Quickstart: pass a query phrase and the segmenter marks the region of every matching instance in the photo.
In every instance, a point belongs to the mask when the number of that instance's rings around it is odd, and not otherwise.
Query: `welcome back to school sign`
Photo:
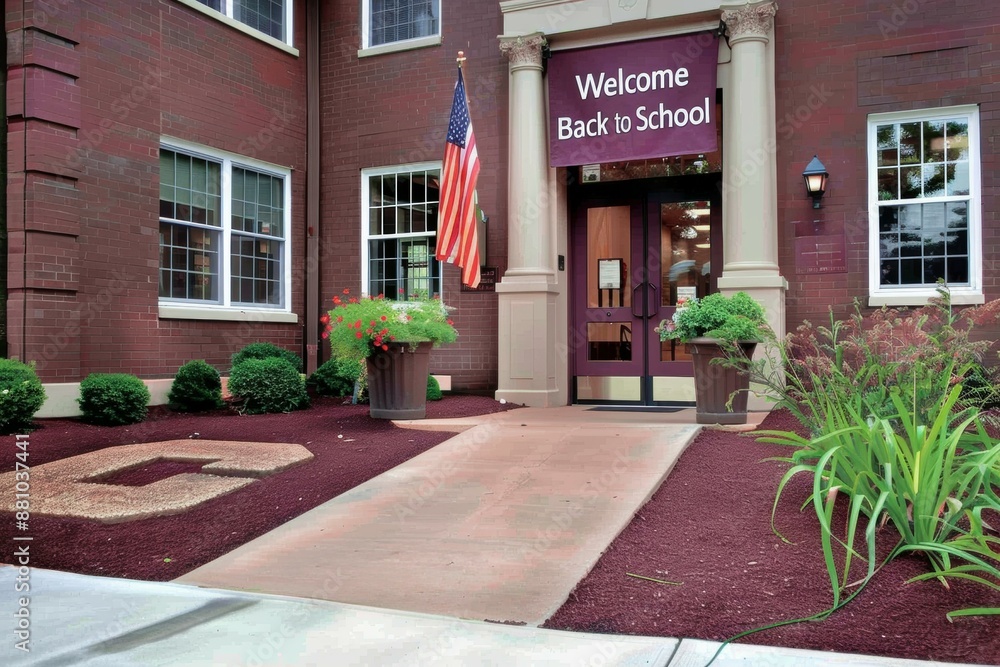
[[[711,31],[672,37],[554,52],[548,64],[550,143],[550,165],[556,167],[711,152],[717,149],[716,106],[718,40]]]

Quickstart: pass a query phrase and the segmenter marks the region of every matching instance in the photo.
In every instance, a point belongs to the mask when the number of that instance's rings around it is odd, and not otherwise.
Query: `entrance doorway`
[[[723,260],[720,174],[709,174],[621,182],[580,184],[572,193],[573,213],[571,236],[571,339],[574,358],[571,363],[575,402],[649,406],[693,403],[692,361],[685,345],[674,341],[661,342],[656,328],[689,298],[700,298],[715,291]]]

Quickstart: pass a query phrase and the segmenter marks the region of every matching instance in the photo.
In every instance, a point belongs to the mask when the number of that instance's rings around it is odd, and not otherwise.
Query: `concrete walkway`
[[[699,428],[691,424],[665,423],[678,420],[677,414],[606,412],[571,408],[542,410],[521,409],[484,418],[417,424],[421,428],[467,429],[454,438],[176,580],[201,586],[312,598],[468,619],[541,624],[562,605],[571,591],[660,484]]]

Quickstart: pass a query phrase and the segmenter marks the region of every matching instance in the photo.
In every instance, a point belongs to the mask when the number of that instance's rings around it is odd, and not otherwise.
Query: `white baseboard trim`
[[[39,418],[60,418],[81,416],[78,401],[80,394],[80,382],[72,383],[47,383],[43,384],[46,394],[46,400],[34,417]],[[151,396],[150,405],[166,405],[169,391],[173,382],[172,378],[165,379],[149,379],[143,380],[150,392]],[[451,375],[435,375],[442,391],[451,391]],[[222,377],[223,396],[227,395],[226,390],[229,377]]]

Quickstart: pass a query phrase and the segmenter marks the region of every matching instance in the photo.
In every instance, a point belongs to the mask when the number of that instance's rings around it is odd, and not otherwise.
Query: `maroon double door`
[[[571,243],[571,342],[574,397],[575,402],[632,405],[684,404],[693,401],[691,357],[683,344],[660,340],[657,327],[688,299],[702,297],[716,290],[716,279],[722,268],[721,182],[718,173],[658,179],[580,184],[571,190],[572,214]]]

